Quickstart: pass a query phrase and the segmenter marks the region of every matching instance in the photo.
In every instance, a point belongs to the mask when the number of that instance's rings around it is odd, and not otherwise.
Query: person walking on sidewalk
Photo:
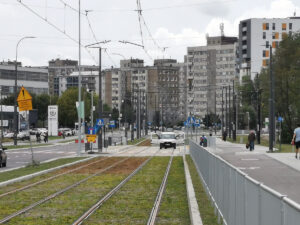
[[[251,131],[249,135],[248,136],[248,141],[250,149],[250,151],[253,151],[254,149],[255,135],[254,131]]]
[[[294,133],[291,144],[295,144],[296,146],[296,153],[295,157],[297,160],[298,156],[298,152],[300,147],[300,124],[297,124],[297,128],[294,131]]]

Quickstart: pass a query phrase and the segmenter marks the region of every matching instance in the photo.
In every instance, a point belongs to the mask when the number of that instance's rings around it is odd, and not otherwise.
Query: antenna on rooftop
[[[296,8],[294,12],[294,17],[296,17]]]
[[[224,36],[224,24],[223,21],[220,25],[221,36]]]

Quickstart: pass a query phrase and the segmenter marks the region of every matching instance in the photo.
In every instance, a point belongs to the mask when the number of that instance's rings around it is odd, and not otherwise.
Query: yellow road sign
[[[22,87],[20,91],[18,96],[17,101],[32,100],[32,98],[28,91],[23,87]]]
[[[18,101],[19,111],[27,111],[32,110],[32,101],[30,100],[25,100],[23,101]]]
[[[27,111],[32,110],[32,98],[28,91],[23,87],[22,87],[20,91],[17,99],[19,107],[19,111]]]
[[[95,142],[97,137],[97,135],[93,134],[95,135],[87,134],[86,137],[88,143],[93,142]]]

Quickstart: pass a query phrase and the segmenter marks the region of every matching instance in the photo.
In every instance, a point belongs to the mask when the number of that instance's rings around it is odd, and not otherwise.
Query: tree
[[[129,124],[133,123],[133,118],[134,112],[132,104],[130,100],[129,99],[125,99],[121,106],[122,120],[122,122],[125,122],[125,118],[126,118],[126,122],[130,123]]]
[[[79,121],[78,120],[78,116],[76,106],[76,101],[78,101],[78,88],[69,88],[60,96],[57,102],[59,114],[59,122],[60,126],[74,127],[75,122]],[[82,89],[82,99],[85,103],[85,121],[89,120],[90,112],[90,95],[86,90]]]
[[[285,142],[290,142],[296,124],[300,122],[300,100],[299,102],[300,94],[299,90],[300,84],[300,33],[295,33],[284,38],[280,43],[274,55],[273,60],[273,75],[275,79],[275,107],[276,111],[274,115],[283,117],[284,120],[283,125],[283,133],[284,135],[282,139]],[[260,82],[262,87],[265,87],[263,93],[262,97],[263,105],[263,112],[265,116],[268,116],[269,104],[269,88],[270,84],[269,73],[269,69],[263,70],[260,76]]]
[[[111,116],[111,119],[117,121],[119,117],[119,110],[117,108],[113,108]]]
[[[44,123],[46,119],[47,121],[48,115],[48,107],[50,103],[50,96],[47,94],[42,94],[38,95],[32,95],[32,100],[33,108],[38,110],[38,120],[42,121],[42,124],[44,128],[45,123]]]

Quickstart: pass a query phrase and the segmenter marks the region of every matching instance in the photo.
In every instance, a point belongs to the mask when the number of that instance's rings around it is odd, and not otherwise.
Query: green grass
[[[273,147],[276,148],[280,151],[275,151],[275,153],[289,153],[294,152],[293,147],[291,144],[281,144],[281,150],[278,149],[280,149],[280,145],[279,143],[275,143],[277,144]],[[237,139],[236,142],[234,142],[232,138],[230,138],[226,139],[230,142],[234,143],[241,143],[246,144],[248,141],[248,136],[246,135],[237,135]],[[261,141],[260,145],[262,146],[269,147],[269,141],[267,136],[261,136]],[[258,141],[255,141],[255,145],[258,145],[257,142]],[[243,139],[243,142],[239,141],[242,139]],[[295,147],[294,148],[295,150]]]
[[[128,145],[134,145],[142,141],[147,140],[145,138],[141,138],[139,139],[135,139],[132,141],[128,141]]]
[[[174,225],[176,224],[181,225],[188,225],[191,223],[189,215],[189,210],[188,205],[186,185],[185,179],[184,166],[182,157],[173,157],[173,161],[167,182],[167,185],[163,197],[160,207],[159,213],[158,215],[156,224],[162,224],[167,225],[165,224]]]
[[[48,140],[53,140],[62,139],[62,137],[60,136],[48,136]]]
[[[187,156],[187,160],[190,172],[192,179],[193,185],[195,192],[198,204],[201,217],[203,224],[204,225],[217,225],[219,224],[217,218],[214,213],[214,210],[202,184],[201,179],[198,174],[197,170],[190,156]]]
[[[114,187],[120,183],[132,170],[126,172],[116,173],[107,172],[94,177],[74,188],[45,203],[23,215],[11,221],[11,224],[33,224],[46,225],[50,224],[52,225],[71,224],[88,209]],[[84,174],[71,174],[64,177],[66,181],[62,183],[60,180],[56,180],[56,185],[61,186],[61,184],[71,181],[74,175],[84,177]],[[49,184],[42,188],[44,192],[50,191],[49,195],[52,191],[50,189],[52,185]],[[121,158],[111,158],[109,164],[113,162],[120,161]],[[101,169],[105,167],[102,162],[97,168],[102,165]],[[125,165],[131,164],[130,158]],[[146,158],[139,158],[141,163]],[[37,195],[41,188],[37,190]]]
[[[69,163],[83,159],[85,158],[81,157],[77,157],[75,158],[69,158],[59,159],[51,162],[40,164],[37,166],[29,166],[11,171],[4,172],[0,173],[0,182],[6,181],[12,179],[19,177],[37,172],[48,169],[52,168]]]
[[[154,203],[156,196],[164,175],[165,170],[169,161],[169,157],[155,157],[137,174],[115,195],[108,201],[104,203],[102,207],[97,210],[88,220],[85,224],[98,224],[109,225],[107,224],[122,225],[127,224],[129,225],[146,224]]]

